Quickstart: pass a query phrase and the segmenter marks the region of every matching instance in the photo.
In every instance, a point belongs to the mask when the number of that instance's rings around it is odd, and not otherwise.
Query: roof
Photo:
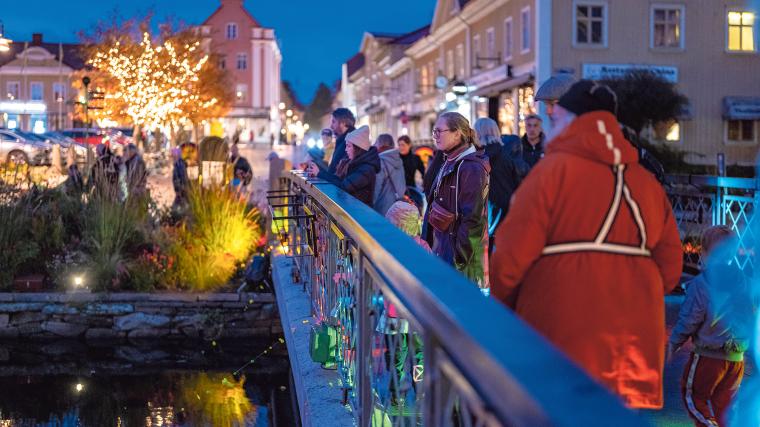
[[[379,32],[369,31],[368,33],[372,35],[373,37],[378,38],[394,39],[402,35],[402,34],[395,33],[391,33]]]
[[[85,68],[85,62],[81,50],[82,44],[62,43],[63,57],[63,63],[73,69],[77,70]],[[15,60],[17,56],[24,51],[25,41],[13,41],[10,46],[10,51],[0,55],[0,67]],[[34,43],[29,41],[27,48],[36,47],[40,47],[46,50],[55,57],[56,60],[59,60],[59,43]]]
[[[420,28],[399,36],[389,42],[390,44],[409,45],[426,36],[430,34],[430,24]]]
[[[348,76],[352,75],[359,70],[365,65],[365,58],[364,54],[360,52],[356,54],[347,61],[347,72]]]
[[[252,21],[254,27],[261,27],[260,23],[255,19],[245,7],[241,2],[240,6],[243,11],[248,18]],[[204,21],[202,25],[208,25],[209,21],[222,10],[226,6],[223,1],[218,8]]]

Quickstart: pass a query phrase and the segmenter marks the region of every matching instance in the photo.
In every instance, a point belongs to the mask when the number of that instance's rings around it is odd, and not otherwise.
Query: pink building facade
[[[235,102],[233,109],[222,120],[225,134],[232,135],[239,130],[241,142],[254,142],[269,143],[271,139],[279,136],[281,126],[279,118],[278,106],[280,102],[281,66],[282,58],[273,29],[262,27],[257,21],[245,8],[242,0],[221,0],[221,6],[202,24],[201,29],[207,50],[221,55],[220,66],[229,70],[234,84]]]

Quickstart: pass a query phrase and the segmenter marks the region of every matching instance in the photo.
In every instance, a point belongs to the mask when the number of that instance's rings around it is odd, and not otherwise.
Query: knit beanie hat
[[[616,116],[617,104],[617,99],[616,95],[608,86],[589,80],[580,80],[571,87],[559,100],[558,104],[567,110],[578,116],[593,111],[607,111]]]
[[[354,130],[347,134],[346,138],[346,142],[354,145],[366,151],[371,147],[370,137],[369,132],[369,128],[366,124]]]
[[[418,208],[414,205],[405,201],[397,201],[387,210],[385,217],[394,225],[410,236],[415,236],[419,235],[421,226],[420,221],[420,216]]]

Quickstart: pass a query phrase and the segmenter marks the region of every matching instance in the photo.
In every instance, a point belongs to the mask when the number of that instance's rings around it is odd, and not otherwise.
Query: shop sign
[[[583,78],[594,80],[611,79],[624,77],[627,73],[633,70],[643,70],[651,72],[669,82],[674,83],[678,83],[678,68],[670,66],[649,65],[643,64],[583,64]]]

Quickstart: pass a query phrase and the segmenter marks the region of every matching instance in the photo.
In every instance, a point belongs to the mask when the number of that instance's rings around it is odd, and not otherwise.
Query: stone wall
[[[62,337],[92,340],[156,338],[169,339],[214,339],[238,337],[267,337],[281,333],[282,329],[273,294],[244,293],[240,294],[232,293],[201,294],[195,293],[116,293],[112,294],[90,293],[0,293],[0,338],[58,339]]]

